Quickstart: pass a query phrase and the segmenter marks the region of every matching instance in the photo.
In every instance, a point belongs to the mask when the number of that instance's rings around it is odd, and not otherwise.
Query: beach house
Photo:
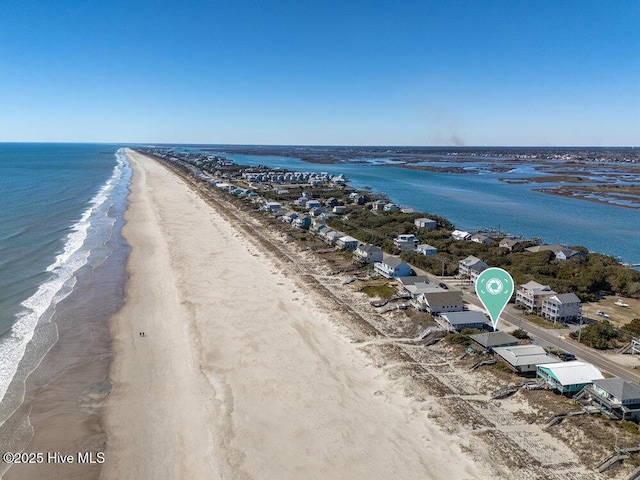
[[[338,238],[335,243],[338,248],[342,250],[356,250],[359,243],[357,239],[350,236],[346,235]]]
[[[516,291],[515,303],[523,306],[527,310],[534,312],[539,312],[542,308],[542,303],[544,298],[549,296],[556,295],[556,292],[552,290],[548,285],[543,285],[532,280],[520,286],[521,288]]]
[[[436,320],[442,320],[438,323],[443,323],[446,328],[450,331],[460,331],[467,328],[483,329],[486,325],[487,319],[484,313],[477,311],[461,311],[457,312],[451,312],[441,313]]]
[[[470,255],[459,262],[459,274],[461,277],[468,278],[473,284],[475,281],[482,271],[483,271],[489,267],[485,262],[478,258],[472,255]]]
[[[470,232],[458,230],[454,230],[451,234],[451,235],[454,240],[463,240],[465,241],[470,240],[471,236],[472,236]]]
[[[402,276],[409,276],[411,273],[411,266],[396,257],[388,257],[387,259],[374,263],[374,271],[387,278],[394,278]]]
[[[519,374],[535,374],[538,365],[553,363],[557,363],[557,359],[548,354],[543,347],[535,345],[517,345],[513,346],[494,347],[493,351],[510,369]]]
[[[569,321],[577,321],[581,319],[582,313],[582,308],[580,299],[573,293],[566,293],[562,294],[557,294],[543,297],[541,312],[542,316],[547,318],[555,323],[560,322],[565,323]]]
[[[518,344],[518,339],[515,337],[505,332],[499,331],[492,332],[489,332],[470,335],[469,337],[473,342],[487,351],[491,351],[497,347],[514,346]]]
[[[427,244],[419,244],[421,245],[417,245],[415,251],[419,254],[427,256],[436,254],[437,252],[437,248]]]
[[[570,395],[579,392],[587,386],[592,385],[594,380],[601,380],[605,377],[601,373],[594,365],[578,361],[565,362],[551,363],[537,366],[536,374],[552,388],[565,395]]]
[[[365,244],[360,244],[357,248],[354,253],[354,259],[368,264],[369,263],[381,262],[383,259],[383,252],[381,248],[373,245]]]
[[[416,297],[412,299],[411,303],[417,310],[426,312],[435,315],[450,312],[461,312],[464,308],[464,304],[462,298],[462,292],[450,291],[445,291],[440,289],[440,291],[435,290],[419,293]]]
[[[427,218],[419,218],[414,220],[414,225],[418,228],[422,228],[431,229],[436,228],[437,224],[438,223],[434,220]]]
[[[612,418],[623,420],[640,421],[640,387],[617,377],[594,380],[592,384],[585,387],[583,390],[575,399],[581,403],[589,403],[599,407],[604,414]]]
[[[393,240],[395,246],[402,251],[415,251],[416,247],[418,244],[418,239],[412,234],[402,234],[398,236]]]
[[[510,251],[514,250],[513,249],[519,241],[514,239],[507,238],[503,238],[499,243],[499,247],[501,248],[505,248]]]

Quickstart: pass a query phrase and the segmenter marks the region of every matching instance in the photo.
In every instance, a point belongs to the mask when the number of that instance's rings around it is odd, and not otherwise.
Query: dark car
[[[440,282],[442,283],[439,283],[439,286],[444,289],[448,289],[448,286],[444,283]]]
[[[574,354],[568,353],[563,353],[559,355],[558,355],[561,360],[566,362],[567,361],[572,361],[576,360],[576,356]]]

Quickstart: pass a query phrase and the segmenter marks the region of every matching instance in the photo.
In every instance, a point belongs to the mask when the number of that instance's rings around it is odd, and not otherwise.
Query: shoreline
[[[0,464],[0,477],[7,480],[14,479],[27,480],[54,476],[72,479],[97,478],[101,465],[94,463],[77,464],[78,454],[87,454],[95,459],[95,454],[104,450],[105,437],[99,422],[99,412],[102,402],[109,392],[108,369],[111,356],[111,341],[108,328],[109,319],[124,301],[124,265],[128,249],[119,235],[122,213],[126,205],[124,197],[127,177],[126,166],[121,165],[114,168],[112,175],[93,198],[76,227],[83,222],[90,232],[79,244],[76,237],[64,244],[66,257],[57,256],[60,269],[76,268],[64,282],[40,317],[10,386],[5,407],[16,407],[0,427],[0,444],[5,452],[41,453],[45,458],[48,452],[74,456],[75,463],[36,462],[29,464]],[[77,261],[83,261],[82,266],[74,267]]]
[[[132,247],[128,265],[127,302],[111,323],[115,355],[111,373],[114,388],[106,403],[103,417],[108,438],[105,464],[100,478],[239,478],[334,478],[345,474],[353,478],[443,478],[476,478],[490,472],[461,452],[456,437],[444,434],[410,400],[397,392],[336,327],[336,308],[327,308],[313,291],[302,290],[296,276],[273,255],[224,218],[179,177],[154,160],[129,152],[134,170],[127,221],[123,234]]]

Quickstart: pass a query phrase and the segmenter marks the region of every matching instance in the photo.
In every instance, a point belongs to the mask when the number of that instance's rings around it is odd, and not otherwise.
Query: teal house
[[[604,378],[601,372],[594,366],[587,363],[575,361],[536,365],[536,371],[537,377],[543,379],[548,385],[562,394],[569,396],[581,391],[584,387],[592,385],[594,380],[600,380]]]

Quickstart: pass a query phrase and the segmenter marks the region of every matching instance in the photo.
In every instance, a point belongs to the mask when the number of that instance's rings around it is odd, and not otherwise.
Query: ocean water
[[[416,210],[446,217],[460,229],[493,228],[529,238],[541,238],[544,242],[586,246],[590,250],[618,257],[623,261],[634,264],[640,263],[640,210],[608,205],[567,197],[562,197],[535,191],[536,188],[549,188],[560,183],[528,184],[511,184],[498,180],[506,177],[514,179],[541,175],[532,165],[524,165],[509,173],[494,173],[482,168],[486,162],[479,161],[477,165],[465,163],[459,165],[466,168],[478,166],[481,174],[456,174],[411,170],[380,164],[312,164],[290,157],[235,154],[221,149],[216,152],[205,152],[222,155],[239,164],[278,167],[298,171],[322,171],[347,176],[352,186],[359,188],[370,186],[374,192],[385,192],[392,201]],[[602,168],[594,165],[594,171]]]
[[[131,172],[125,157],[115,145],[51,144],[7,144],[0,145],[0,426],[19,404],[25,380],[57,340],[56,306],[79,288],[78,279],[83,269],[94,269],[105,262],[115,248],[122,248],[122,243],[117,240],[121,226]],[[124,264],[120,276],[124,282]]]

